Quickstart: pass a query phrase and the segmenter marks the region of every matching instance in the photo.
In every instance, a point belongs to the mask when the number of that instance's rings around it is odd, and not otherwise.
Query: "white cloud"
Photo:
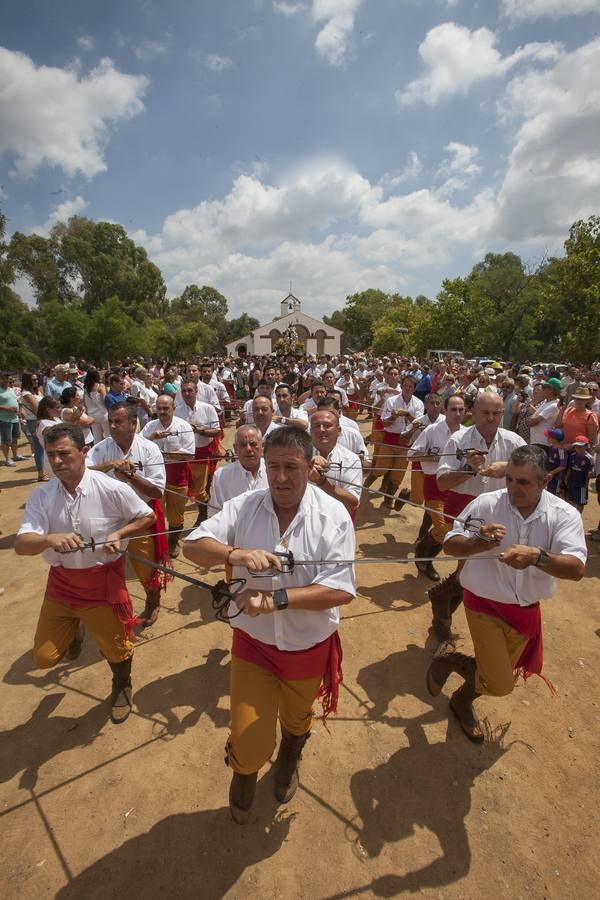
[[[208,54],[204,60],[205,64],[208,69],[213,72],[219,73],[233,66],[233,60],[228,56],[223,56],[215,54]]]
[[[533,43],[525,45],[509,56],[503,57],[495,46],[497,39],[495,33],[485,27],[473,31],[452,21],[432,28],[419,46],[418,52],[426,71],[423,76],[409,83],[405,89],[396,92],[397,103],[402,106],[423,102],[432,106],[444,99],[457,94],[466,94],[475,83],[487,78],[500,77],[517,64],[527,60],[542,63],[552,62],[560,54],[560,46],[552,43]]]
[[[137,59],[144,62],[150,62],[163,57],[167,54],[170,47],[171,39],[170,35],[166,35],[162,41],[143,39],[134,49],[134,53]]]
[[[438,194],[448,196],[460,190],[464,190],[469,185],[470,181],[482,172],[482,167],[475,161],[479,155],[479,147],[456,142],[451,142],[443,148],[450,156],[444,159],[436,173],[436,178],[443,178],[444,182],[438,190]]]
[[[82,212],[88,205],[84,198],[79,195],[74,198],[66,200],[56,206],[44,224],[32,228],[30,232],[44,236],[48,236],[53,226],[60,222],[67,222],[69,218]]]
[[[498,199],[499,210],[498,237],[514,240],[537,240],[542,236],[557,240],[574,220],[597,213],[600,203],[600,86],[598,80],[600,61],[600,37],[564,56],[547,72],[531,71],[516,77],[509,83],[501,109],[504,124],[510,124],[513,120],[519,123],[505,178]]]
[[[92,37],[88,35],[81,35],[77,40],[77,44],[79,48],[85,51],[92,51],[95,46],[94,41]]]
[[[516,20],[532,20],[544,17],[558,18],[573,15],[598,12],[598,0],[502,0],[501,11],[506,17]]]
[[[384,191],[388,192],[405,183],[415,180],[421,173],[423,169],[422,163],[418,155],[415,151],[410,151],[406,164],[403,168],[386,173],[380,180],[380,184]]]
[[[363,0],[313,0],[312,13],[313,21],[317,23],[325,21],[325,23],[317,35],[315,45],[318,52],[330,64],[336,67],[341,67],[346,63],[350,50],[350,44],[354,26],[355,14]]]
[[[144,110],[142,99],[148,83],[147,77],[123,74],[116,69],[111,59],[105,58],[87,76],[81,76],[75,70],[37,65],[25,54],[0,48],[0,84],[4,85],[0,97],[0,155],[11,152],[16,157],[15,172],[22,176],[30,176],[42,165],[59,166],[69,177],[78,172],[90,177],[106,169],[102,147],[108,138],[108,126],[129,119]]]
[[[273,0],[272,4],[274,11],[288,17],[295,15],[302,12],[305,12],[307,8],[306,4],[301,2],[286,2],[286,0]]]

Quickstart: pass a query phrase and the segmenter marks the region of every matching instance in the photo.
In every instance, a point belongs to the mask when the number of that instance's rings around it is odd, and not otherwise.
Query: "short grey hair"
[[[310,436],[304,431],[299,429],[280,427],[268,434],[264,441],[264,457],[266,458],[270,448],[281,448],[295,450],[301,453],[309,464],[313,454],[313,445]]]
[[[544,480],[548,472],[548,461],[545,451],[540,447],[533,445],[526,445],[515,448],[511,453],[510,460],[514,465],[519,466],[528,464],[532,466],[536,472],[537,476],[540,481]]]

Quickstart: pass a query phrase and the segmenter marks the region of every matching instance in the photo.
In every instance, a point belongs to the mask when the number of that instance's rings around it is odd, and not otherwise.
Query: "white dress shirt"
[[[215,472],[211,488],[208,515],[212,516],[222,509],[224,503],[247,492],[255,490],[262,490],[268,487],[264,459],[261,458],[256,477],[244,468],[239,461],[224,464]]]
[[[498,428],[490,447],[474,425],[463,430],[459,435],[455,434],[451,435],[442,451],[444,454],[437,469],[437,478],[447,472],[457,472],[465,469],[466,459],[459,460],[455,455],[457,450],[476,449],[486,453],[485,462],[485,467],[497,461],[508,461],[513,450],[518,447],[525,445],[525,441],[517,434],[502,428]],[[484,493],[494,491],[505,487],[505,478],[488,478],[475,473],[469,479],[452,488],[453,492],[470,495],[476,497]]]
[[[444,415],[441,420],[428,426],[418,434],[408,453],[409,457],[425,455],[431,452],[433,448],[437,448],[438,452],[442,452],[451,434],[459,436],[468,429],[461,424],[456,432],[451,432]],[[437,473],[440,463],[444,457],[437,461],[420,460],[421,468],[425,474],[433,475]]]
[[[220,429],[218,417],[214,407],[208,403],[196,399],[193,409],[185,402],[175,407],[175,415],[184,420],[190,424],[205,428]],[[209,445],[214,438],[194,432],[195,447],[205,447]]]
[[[369,454],[363,437],[358,429],[341,426],[341,433],[338,437],[338,446],[344,447],[358,455],[362,454],[364,459],[369,459]]]
[[[166,437],[152,442],[165,454],[184,452],[192,456],[195,454],[195,435],[187,421],[177,416],[173,416],[171,424],[167,429],[169,433]],[[144,438],[151,439],[151,435],[158,431],[165,430],[159,419],[149,421],[141,433]]]
[[[353,494],[360,502],[362,490],[363,476],[362,464],[359,456],[339,443],[339,437],[338,442],[327,456],[327,460],[331,467],[325,472],[325,476],[329,482],[336,484]],[[341,468],[338,466],[334,464],[341,464]],[[320,452],[315,450],[316,455]]]
[[[197,400],[207,403],[214,407],[219,414],[222,411],[220,403],[216,392],[212,385],[203,382],[200,380],[196,383],[197,391]],[[175,406],[178,406],[184,403],[183,396],[179,387],[174,399]]]
[[[105,540],[110,533],[132,521],[149,515],[149,507],[128,484],[123,484],[103,473],[86,469],[73,498],[57,477],[34,488],[27,501],[24,515],[19,528],[18,534],[30,533],[43,535],[76,532],[87,542],[92,536],[97,543]],[[103,565],[115,561],[120,554],[106,554],[102,545],[93,550],[88,549],[62,555],[51,549],[44,551],[43,557],[52,566],[60,565],[69,569],[80,569]],[[127,540],[121,540],[121,550],[127,546]]]
[[[405,410],[414,418],[418,418],[424,414],[424,405],[414,394],[407,403],[401,393],[396,395],[388,397],[385,401],[381,410],[380,416],[382,420],[391,416],[392,412],[398,410]],[[411,423],[406,416],[399,416],[388,425],[384,426],[384,430],[391,433],[402,434],[411,428]]]
[[[482,518],[487,524],[496,523],[506,526],[506,535],[497,549],[486,548],[479,554],[475,554],[466,561],[460,575],[461,585],[479,596],[500,602],[526,606],[552,597],[556,586],[555,578],[534,565],[520,571],[492,559],[479,559],[478,557],[502,552],[514,544],[538,547],[550,553],[575,556],[585,564],[587,557],[586,541],[581,515],[574,507],[544,489],[538,505],[528,518],[524,519],[519,511],[510,504],[507,490],[503,489],[486,493],[476,498],[467,505],[462,515]],[[455,521],[445,540],[455,535],[467,535],[462,523]]]
[[[139,474],[163,492],[166,484],[166,470],[162,454],[155,442],[149,441],[140,434],[135,434],[130,449],[125,453],[117,444],[112,437],[108,437],[92,447],[86,457],[86,466],[93,466],[108,462],[119,460],[128,460],[136,465],[141,463],[141,469],[137,470]],[[148,502],[148,498],[136,488],[135,484],[131,481],[131,486],[141,498]],[[104,474],[117,480],[114,469]]]
[[[532,417],[542,416],[542,421],[537,424],[530,427],[530,443],[549,446],[549,441],[543,432],[552,428],[558,415],[558,400],[544,400],[535,407]]]
[[[335,564],[335,560],[355,559],[354,529],[349,514],[341,503],[309,483],[296,515],[283,535],[281,533],[269,490],[252,491],[225,503],[222,511],[211,517],[189,535],[188,542],[209,537],[222,543],[247,549],[289,549],[297,560],[333,560],[333,565],[296,565],[293,572],[270,577],[253,578],[244,567],[233,566],[233,577],[246,578],[248,588],[267,591],[318,584],[355,595],[354,566]],[[230,622],[233,627],[241,628],[256,639],[288,652],[307,649],[324,640],[337,630],[339,622],[339,608],[316,611],[288,609],[254,617],[241,614]],[[228,614],[237,613],[237,607],[232,601]]]

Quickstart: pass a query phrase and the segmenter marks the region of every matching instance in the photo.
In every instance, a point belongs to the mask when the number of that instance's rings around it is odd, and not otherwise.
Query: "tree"
[[[58,301],[54,300],[43,304],[39,311],[34,312],[36,343],[43,357],[58,361],[67,359],[71,356],[83,356],[88,344],[88,333],[90,326],[89,318],[78,308],[64,307]]]
[[[91,316],[87,335],[86,358],[102,363],[106,359],[113,361],[124,357],[137,355],[140,351],[140,333],[133,319],[127,312],[124,303],[117,297],[112,297],[102,304]]]
[[[245,336],[260,326],[259,320],[251,316],[246,313],[242,313],[242,315],[229,321],[227,324],[224,343],[226,344]]]

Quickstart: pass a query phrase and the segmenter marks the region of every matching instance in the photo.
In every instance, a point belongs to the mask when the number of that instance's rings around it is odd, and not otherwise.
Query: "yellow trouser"
[[[228,764],[239,774],[250,774],[258,771],[271,758],[276,742],[276,729],[278,716],[284,729],[293,735],[302,735],[310,730],[312,718],[312,708],[321,684],[321,677],[299,680],[281,680],[271,671],[232,655],[230,678],[231,708],[231,732],[227,747]]]
[[[103,656],[110,662],[119,663],[133,654],[133,645],[127,637],[124,626],[117,618],[111,606],[107,605],[84,609],[72,609],[67,605],[51,599],[46,596],[43,601],[34,640],[33,661],[36,668],[49,668],[55,665],[62,659],[72,640],[76,637],[79,620],[83,623],[94,639]]]
[[[440,500],[426,500],[425,505],[429,510],[432,523],[431,534],[436,543],[443,544],[444,538],[451,528],[452,522],[443,515],[444,502]]]
[[[139,536],[129,540],[128,549],[134,554],[155,563],[154,544],[154,540],[151,534]],[[142,585],[152,577],[155,570],[147,566],[141,561],[135,559],[130,556],[129,558],[132,566],[138,578]]]
[[[165,508],[166,518],[170,528],[182,528],[184,523],[184,513],[187,500],[188,489],[186,485],[174,485],[166,484],[167,490],[164,495]]]
[[[209,499],[209,496],[207,488],[209,471],[209,464],[205,462],[203,463],[192,462],[189,464],[192,475],[192,491],[195,499],[202,502],[207,503]]]
[[[411,465],[411,477],[410,500],[415,503],[422,505],[424,501],[423,491],[424,479],[424,475],[423,471],[419,469],[414,469]]]
[[[385,454],[384,461],[384,466],[386,470],[386,474],[390,481],[393,487],[392,494],[402,483],[409,463],[407,447],[390,445],[384,444],[382,452]]]
[[[465,607],[465,611],[474,646],[477,663],[476,688],[479,693],[495,696],[504,696],[511,693],[515,685],[514,669],[522,653],[528,638],[514,629],[500,618],[471,610]]]

